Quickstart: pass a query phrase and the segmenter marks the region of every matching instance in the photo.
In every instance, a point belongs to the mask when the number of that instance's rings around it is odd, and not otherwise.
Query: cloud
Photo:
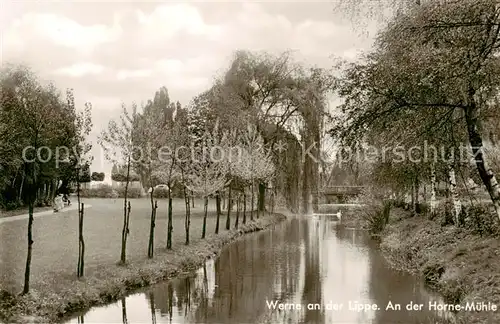
[[[290,14],[291,5],[273,3],[274,10],[270,10],[269,4],[252,2],[240,3],[165,3],[152,5],[138,2],[132,4],[122,3],[101,7],[94,3],[74,5],[73,10],[56,10],[56,4],[48,3],[36,11],[27,1],[24,6],[30,10],[12,20],[2,34],[2,53],[4,61],[23,62],[32,66],[43,77],[51,78],[62,89],[70,87],[75,89],[75,97],[80,108],[86,100],[92,102],[95,129],[102,128],[110,118],[118,117],[121,102],[129,104],[133,101],[141,102],[152,98],[156,90],[163,85],[167,87],[172,100],[187,105],[192,97],[209,88],[215,75],[219,75],[228,67],[234,51],[238,49],[261,50],[277,53],[291,49],[297,51],[297,60],[311,64],[327,67],[332,65],[330,56],[334,55],[350,59],[355,58],[359,49],[368,48],[372,41],[359,39],[354,31],[347,26],[339,24],[322,14],[320,18],[304,12]],[[311,3],[310,6],[326,7],[323,11],[331,10],[328,4]]]
[[[136,11],[138,19],[143,36],[148,40],[152,40],[156,39],[167,40],[180,33],[186,33],[190,35],[201,36],[212,38],[217,37],[221,31],[219,27],[215,25],[211,25],[205,22],[201,13],[196,7],[186,3],[178,3],[176,4],[167,4],[158,6],[152,13],[147,14],[140,10]]]
[[[226,7],[215,3],[203,7],[195,3],[163,3],[150,10],[138,6],[121,9],[115,5],[115,11],[107,13],[107,21],[88,23],[77,21],[77,11],[70,14],[29,12],[17,19],[7,31],[4,52],[12,58],[22,57],[31,62],[43,72],[49,72],[58,81],[67,83],[69,77],[76,79],[87,92],[100,96],[136,95],[138,101],[147,100],[162,84],[168,87],[172,96],[186,103],[194,96],[208,86],[214,75],[227,67],[235,49],[264,50],[276,53],[291,49],[299,51],[298,59],[323,66],[330,66],[330,54],[350,58],[354,55],[356,46],[353,35],[346,26],[337,25],[332,21],[316,20],[312,17],[295,22],[283,13],[270,13],[262,3],[240,3],[232,7],[233,12],[222,15]],[[210,22],[207,7],[219,18]],[[37,48],[37,53],[28,50],[28,43],[31,48]]]
[[[90,75],[94,75],[102,73],[104,71],[105,67],[101,65],[87,62],[83,62],[79,63],[76,63],[70,66],[65,67],[57,69],[54,73],[59,74],[68,75],[74,77],[79,77],[90,74]]]
[[[147,69],[129,70],[126,69],[118,71],[117,75],[117,79],[120,80],[124,80],[130,78],[142,78],[150,76],[153,72],[149,69]]]

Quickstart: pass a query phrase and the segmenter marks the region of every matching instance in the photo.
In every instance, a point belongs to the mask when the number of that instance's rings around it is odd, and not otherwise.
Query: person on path
[[[61,210],[64,206],[63,199],[61,194],[58,194],[54,199],[54,212],[57,212]]]

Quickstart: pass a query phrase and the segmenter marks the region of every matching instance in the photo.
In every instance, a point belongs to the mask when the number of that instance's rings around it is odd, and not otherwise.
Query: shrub
[[[81,197],[92,198],[117,198],[117,194],[115,190],[109,185],[104,184],[96,188],[82,189],[81,188],[80,195]]]
[[[362,196],[362,200],[365,204],[365,208],[361,209],[359,214],[363,222],[363,226],[369,230],[371,234],[379,234],[385,227],[389,223],[390,213],[392,206],[392,201],[381,196],[377,196],[370,192],[365,192]]]
[[[453,203],[451,199],[447,199],[442,202],[440,202],[436,208],[434,215],[430,215],[429,219],[434,220],[440,222],[441,226],[453,225],[454,223],[453,212],[454,208]]]
[[[129,187],[127,191],[127,197],[130,198],[139,198],[143,196],[143,193],[141,188]],[[120,186],[122,187],[116,188],[116,192],[117,192],[119,198],[124,198],[125,196],[125,186]]]
[[[430,209],[430,208],[429,204],[425,203],[418,203],[416,207],[416,211],[418,214],[422,214],[425,215],[429,213]]]
[[[3,208],[8,211],[10,210],[14,210],[20,208],[22,205],[17,201],[7,201],[6,203],[5,201]]]
[[[426,283],[427,284],[431,287],[436,287],[437,284],[441,278],[445,271],[444,267],[441,265],[437,264],[433,264],[425,267],[423,271],[423,276]]]
[[[464,225],[465,227],[482,236],[494,235],[498,235],[500,232],[500,227],[495,213],[490,210],[485,206],[481,205],[471,205],[464,208],[464,212],[465,216]]]
[[[126,174],[119,173],[115,173],[111,175],[111,179],[114,181],[121,182],[126,182]],[[137,175],[132,173],[130,174],[129,175],[129,180],[130,182],[135,181],[139,181],[140,179],[141,178]]]
[[[158,188],[154,190],[153,196],[156,198],[168,198],[169,190],[165,188]]]
[[[397,208],[405,208],[407,204],[406,203],[403,199],[395,199],[393,203],[393,206]]]

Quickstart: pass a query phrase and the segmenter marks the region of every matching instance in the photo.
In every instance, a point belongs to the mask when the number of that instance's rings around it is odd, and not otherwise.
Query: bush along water
[[[361,228],[369,231],[372,236],[376,237],[381,233],[389,221],[390,212],[395,202],[387,196],[378,194],[376,189],[370,189],[363,192],[360,198],[364,205],[362,209],[361,207],[354,217],[356,217]]]

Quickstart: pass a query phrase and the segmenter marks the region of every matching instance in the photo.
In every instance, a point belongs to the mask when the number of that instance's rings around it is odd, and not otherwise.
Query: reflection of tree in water
[[[167,292],[168,300],[168,308],[167,313],[169,316],[170,323],[172,322],[173,312],[173,304],[174,294],[173,287],[170,283],[168,286]]]
[[[419,279],[403,272],[390,269],[383,257],[377,249],[374,247],[367,250],[367,254],[369,262],[369,297],[382,309],[376,313],[374,323],[384,324],[389,323],[424,323],[437,322],[432,320],[435,315],[427,311],[425,306],[421,311],[407,311],[405,307],[410,302],[427,305],[428,300],[421,290],[422,285]],[[401,305],[401,311],[392,311],[390,310],[384,311],[389,301],[393,304],[397,303]]]
[[[151,290],[147,295],[147,299],[149,299],[149,308],[150,306],[151,314],[152,324],[156,324],[156,310],[154,294]]]
[[[222,322],[226,323],[255,322],[256,315],[270,313],[265,300],[279,300],[283,302],[300,302],[304,295],[298,291],[304,282],[304,278],[299,277],[301,267],[309,269],[308,273],[312,277],[316,276],[315,283],[309,279],[308,285],[317,286],[319,274],[318,267],[318,252],[315,257],[309,260],[309,265],[301,265],[302,260],[300,245],[306,233],[299,229],[305,224],[300,224],[300,220],[293,220],[278,230],[259,233],[238,242],[223,251],[218,260],[211,264],[212,269],[201,268],[196,276],[158,286],[153,290],[154,302],[162,315],[168,314],[172,322],[172,308],[178,308],[174,312],[180,316],[189,322]],[[314,295],[306,291],[307,297],[315,302],[321,302],[316,296],[317,288],[313,288]],[[291,316],[281,311],[280,316]],[[317,249],[317,242],[312,245]]]
[[[209,306],[210,310],[200,306],[194,317],[195,321],[220,322],[254,322],[256,314],[263,314],[269,311],[266,304],[266,299],[271,300],[278,298],[286,299],[294,289],[293,285],[297,282],[295,274],[300,264],[300,253],[296,250],[291,249],[290,238],[295,239],[297,232],[292,225],[282,230],[261,233],[239,242],[223,252],[216,263],[216,283],[218,287],[213,300],[213,305]]]
[[[155,312],[155,319],[156,317],[156,310],[159,310],[161,317],[167,317],[171,323],[173,315],[174,297],[174,289],[171,281],[163,284],[158,285],[152,288],[146,296],[146,298],[149,302],[151,309],[151,313]]]
[[[304,227],[304,237],[303,237],[305,249],[305,280],[303,292],[302,291],[303,304],[306,305],[310,303],[315,304],[323,305],[322,297],[321,274],[320,269],[319,250],[320,238],[319,236],[321,229],[315,226],[317,223],[309,221]],[[304,323],[319,323],[324,321],[324,316],[322,310],[309,310],[305,312]]]
[[[122,313],[122,323],[124,324],[128,324],[127,314],[126,305],[126,299],[124,298],[121,299]]]

